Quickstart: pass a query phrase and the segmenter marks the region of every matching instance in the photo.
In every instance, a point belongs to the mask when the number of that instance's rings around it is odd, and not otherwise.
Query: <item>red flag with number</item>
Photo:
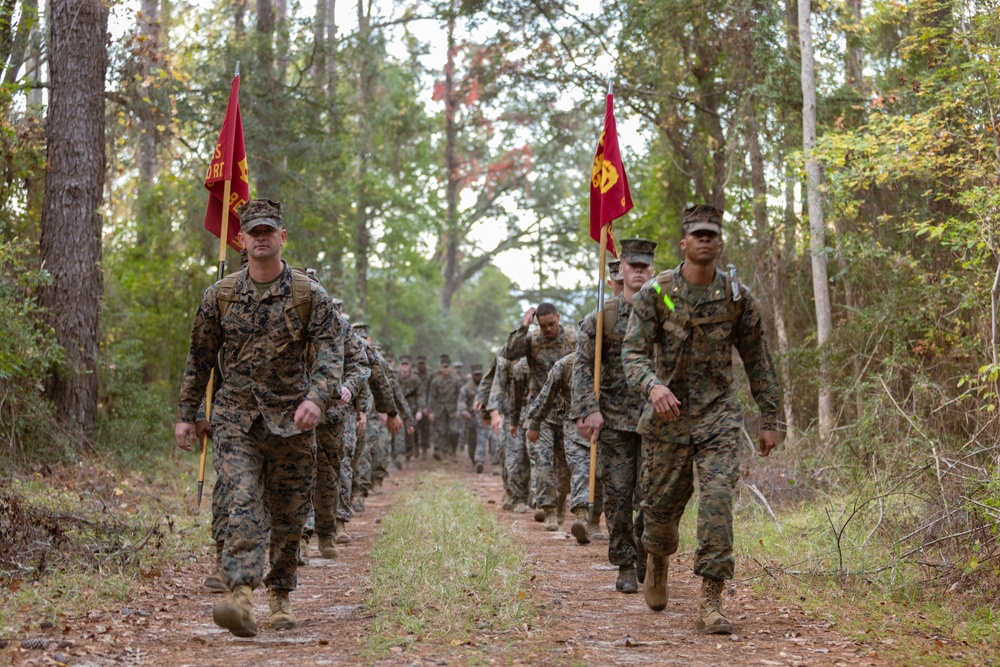
[[[222,127],[204,182],[210,193],[208,205],[204,221],[204,227],[216,236],[221,237],[224,191],[225,181],[231,181],[231,185],[228,206],[229,221],[226,240],[229,246],[237,250],[242,249],[237,236],[240,230],[240,222],[236,210],[249,199],[249,179],[242,123],[238,99],[240,80],[238,74],[233,80]],[[234,178],[234,164],[237,168]]]
[[[595,241],[600,242],[601,228],[626,213],[633,208],[627,177],[621,157],[619,146],[613,107],[613,94],[607,94],[606,110],[604,127],[594,159],[590,192],[590,235]],[[613,256],[617,257],[613,240],[609,232],[608,249]]]

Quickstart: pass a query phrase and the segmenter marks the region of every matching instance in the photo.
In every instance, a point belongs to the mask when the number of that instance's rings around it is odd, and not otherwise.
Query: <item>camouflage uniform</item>
[[[425,414],[423,419],[417,423],[415,431],[417,445],[426,457],[430,444],[431,424]],[[414,369],[414,374],[421,380],[424,399],[422,405],[422,409],[426,412],[428,408],[429,390],[431,375],[430,371],[426,368],[422,373],[418,369]]]
[[[571,375],[574,354],[569,354],[556,362],[550,371],[546,383],[529,408],[526,420],[528,429],[540,432],[543,422],[562,417],[563,453],[569,477],[570,510],[589,509],[589,487],[590,449],[589,442],[579,436],[574,422],[566,417],[566,410],[570,399]],[[596,493],[594,517],[598,517],[603,510],[603,497]]]
[[[405,378],[401,374],[398,378],[402,393],[409,410],[415,419],[417,413],[424,411],[426,404],[426,397],[425,384],[414,370],[409,373]],[[419,457],[418,442],[417,438],[421,427],[421,423],[426,420],[422,419],[414,424],[414,433],[405,433],[405,454],[408,460],[412,457]]]
[[[428,401],[428,408],[435,418],[432,429],[432,437],[434,445],[435,456],[449,454],[455,458],[453,435],[457,434],[458,424],[455,416],[460,386],[458,379],[453,375],[446,377],[442,374],[438,374],[431,380]]]
[[[300,432],[294,425],[294,413],[304,400],[310,400],[323,411],[339,395],[344,359],[344,332],[335,316],[334,301],[317,283],[310,283],[310,320],[304,323],[292,302],[294,279],[288,266],[261,296],[246,270],[238,273],[225,318],[220,317],[218,282],[205,291],[193,325],[190,348],[178,402],[179,422],[194,423],[210,372],[220,352],[224,378],[211,415],[216,454],[221,458],[220,472],[230,485],[228,528],[221,563],[228,588],[246,585],[256,589],[262,581],[265,553],[264,536],[270,526],[271,569],[262,582],[271,590],[290,591],[296,588],[297,551],[313,492],[316,451],[314,431]]]
[[[483,410],[473,410],[479,386],[471,376],[468,381],[461,387],[457,401],[457,412],[462,413],[467,413],[471,416],[466,420],[466,438],[473,455],[473,463],[477,465],[484,465],[489,455],[490,427],[483,424]]]
[[[376,479],[381,483],[385,476],[390,435],[386,424],[382,422],[380,415],[398,411],[398,406],[395,401],[395,394],[391,378],[392,371],[378,350],[369,345],[367,350],[371,371],[369,385],[374,398],[369,407],[367,414],[368,418],[364,437],[365,445],[361,460],[359,487],[365,497],[369,494]]]
[[[643,567],[647,558],[640,540],[643,532],[643,518],[641,510],[633,521],[633,509],[641,500],[638,478],[641,461],[641,437],[636,431],[646,397],[629,387],[622,364],[621,348],[633,307],[622,297],[614,299],[615,312],[614,327],[605,332],[602,347],[601,387],[599,406],[594,391],[594,360],[596,345],[596,317],[604,313],[590,312],[580,325],[572,378],[573,390],[569,416],[576,421],[600,410],[604,420],[598,439],[599,466],[603,479],[604,506],[610,539],[608,556],[611,563],[620,566],[636,563]]]
[[[719,270],[700,300],[695,298],[679,267],[647,283],[636,296],[621,354],[629,384],[647,396],[655,384],[668,386],[680,402],[680,417],[670,423],[657,417],[650,402],[645,406],[637,429],[642,436],[643,461],[640,482],[644,497],[642,505],[646,525],[642,540],[648,552],[666,557],[678,549],[678,522],[693,491],[695,467],[699,483],[698,524],[699,546],[695,555],[694,572],[700,576],[717,579],[732,579],[734,564],[732,548],[732,511],[734,488],[739,478],[740,450],[737,433],[742,423],[741,407],[733,381],[732,347],[738,350],[749,379],[751,391],[762,413],[761,430],[776,430],[779,387],[764,337],[759,304],[742,285],[738,302],[730,297],[728,275]],[[654,366],[654,348],[659,345]]]
[[[352,454],[356,440],[356,433],[348,432],[348,427],[355,428],[354,411],[354,399],[345,405],[338,400],[327,409],[322,423],[316,428],[317,458],[316,487],[313,500],[313,510],[303,532],[310,538],[314,529],[320,537],[335,535],[343,475],[342,466],[345,455],[348,451]],[[362,339],[352,331],[350,324],[342,315],[338,315],[341,321],[341,329],[345,331],[345,368],[343,385],[355,397],[359,394],[370,376],[370,368]]]
[[[403,428],[394,436],[386,430],[389,440],[389,445],[387,463],[395,462],[398,469],[402,468],[401,461],[405,450],[406,438],[406,431],[415,425],[414,413],[410,411],[407,399],[404,395],[399,376],[391,364],[387,364],[387,373],[392,387],[394,400],[397,410],[397,414],[402,420]]]
[[[552,340],[545,339],[539,328],[529,334],[529,328],[523,325],[509,335],[505,348],[505,356],[510,361],[516,361],[521,358],[527,359],[529,374],[529,392],[524,405],[529,405],[538,395],[546,381],[549,371],[558,360],[575,349],[576,337],[574,332],[562,326],[556,338]],[[529,444],[528,451],[535,480],[535,505],[542,508],[555,507],[559,498],[564,497],[563,486],[568,494],[568,470],[565,465],[565,455],[562,450],[561,416],[555,419],[549,419],[541,424],[541,434],[537,442]]]
[[[510,437],[507,443],[506,463],[514,501],[534,504],[536,484],[534,468],[531,464],[526,438],[525,429],[520,426],[522,408],[529,389],[529,373],[526,360],[522,359],[515,364],[506,360],[507,411],[505,417],[504,429],[509,434],[509,426],[516,426],[516,435]]]

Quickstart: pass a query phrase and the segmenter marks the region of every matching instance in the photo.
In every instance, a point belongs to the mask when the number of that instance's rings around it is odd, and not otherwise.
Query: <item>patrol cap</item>
[[[460,360],[456,360],[452,365],[455,367],[464,367],[464,363],[459,359]]]
[[[608,264],[609,274],[608,278],[613,281],[624,281],[622,274],[621,276],[620,268],[621,260],[617,259],[613,259]]]
[[[242,231],[249,232],[253,229],[262,225],[268,226],[274,229],[279,229],[283,228],[282,217],[282,205],[278,202],[266,199],[253,199],[240,206],[237,211],[240,221]]]
[[[411,364],[411,357],[408,355],[401,355],[399,359],[399,363],[402,364]]]
[[[370,336],[370,324],[363,322],[359,322],[357,323],[353,323],[352,326],[353,331],[359,335],[366,338]]]
[[[440,355],[440,365],[443,367],[448,367],[452,366],[450,356],[446,354]]]
[[[422,355],[417,355],[416,359],[418,363],[426,363],[426,356]]]
[[[621,247],[619,255],[619,260],[635,265],[652,265],[654,253],[657,244],[647,239],[639,238],[622,239],[620,243]]]
[[[698,205],[688,206],[684,211],[682,217],[682,229],[684,234],[689,234],[699,231],[711,231],[721,236],[722,232],[722,220],[723,214],[721,210],[709,205],[700,204]]]
[[[482,374],[483,370],[483,368],[482,364],[472,364],[470,368],[471,373],[474,374]]]

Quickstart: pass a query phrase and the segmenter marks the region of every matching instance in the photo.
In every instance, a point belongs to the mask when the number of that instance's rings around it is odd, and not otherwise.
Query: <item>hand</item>
[[[298,407],[294,416],[294,424],[297,429],[304,431],[312,430],[317,426],[321,419],[322,413],[319,407],[313,402],[309,400],[304,400]]]
[[[345,387],[342,387],[340,398],[340,403],[341,405],[349,403],[352,399],[353,395],[349,388]]]
[[[409,435],[411,435],[413,434],[415,430],[414,427],[411,426],[406,429],[406,433]]]
[[[579,419],[576,421],[578,433],[581,437],[589,441],[598,434],[603,425],[603,415],[598,411],[588,415],[583,419]]]
[[[509,427],[509,431],[511,435],[511,436],[516,438],[517,432],[517,428],[514,424]]]
[[[206,437],[211,437],[211,424],[206,420],[200,420],[195,423],[195,430],[196,436],[199,441]]]
[[[475,411],[479,411],[481,410],[483,406],[481,401],[477,400],[473,402],[473,410]]]
[[[670,389],[663,385],[659,384],[653,386],[649,394],[649,399],[652,403],[657,416],[666,421],[671,422],[677,419],[680,414],[680,407],[681,403],[676,397]]]
[[[382,423],[385,424],[388,422],[388,415],[385,413],[378,413],[379,418]]]
[[[527,438],[531,443],[537,442],[540,436],[540,432],[536,430],[528,429],[527,432]]]
[[[496,409],[491,412],[491,428],[494,433],[498,433],[502,425],[502,417]]]
[[[536,314],[536,310],[534,307],[530,307],[525,313],[523,317],[521,322],[521,326],[524,327],[530,326],[533,322]]]
[[[177,447],[185,451],[191,451],[193,445],[196,441],[196,429],[195,424],[183,422],[178,422],[175,426],[175,440]]]
[[[467,411],[463,411],[461,414],[462,417],[466,419],[470,419],[471,418],[471,414]]]
[[[435,420],[435,415],[432,413],[428,412],[427,414],[429,423],[433,423]]]
[[[460,411],[456,411],[454,416],[456,420],[457,419],[461,419],[462,418],[462,414]]]
[[[367,413],[361,412],[357,418],[357,431],[359,435],[363,434],[366,428],[367,420]]]
[[[777,432],[773,430],[766,430],[762,429],[759,433],[760,456],[764,457],[768,456],[773,449],[777,446]]]
[[[423,417],[423,412],[421,411],[417,411],[415,418],[416,421],[421,421]]]
[[[398,415],[394,417],[388,417],[386,414],[387,421],[385,422],[391,435],[395,436],[402,430],[403,426],[402,418]]]

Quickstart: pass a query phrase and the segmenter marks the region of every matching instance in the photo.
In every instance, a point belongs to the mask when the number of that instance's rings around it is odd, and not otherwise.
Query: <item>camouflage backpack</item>
[[[311,314],[311,285],[318,282],[312,270],[292,266],[292,298],[285,310],[295,309],[303,326],[308,324]],[[240,301],[234,294],[235,286],[241,272],[234,272],[226,276],[220,281],[219,290],[217,294],[217,304],[220,316],[220,320],[225,317],[231,303]]]
[[[529,349],[526,356],[529,369],[533,375],[537,356],[542,351],[551,348],[560,348],[565,345],[570,346],[571,351],[575,349],[577,340],[576,332],[573,327],[562,327],[565,335],[565,340],[561,342],[557,340],[550,340],[544,337],[540,328],[536,328],[532,334],[528,337]]]
[[[720,313],[710,317],[702,317],[690,318],[676,312],[673,301],[667,292],[672,284],[675,272],[674,268],[659,273],[655,278],[654,291],[663,298],[657,300],[657,315],[660,322],[668,317],[685,328],[691,328],[703,325],[737,321],[743,313],[744,300],[741,296],[742,287],[733,280],[725,279],[726,300],[729,305],[728,314]],[[729,276],[717,269],[719,273]],[[734,293],[734,282],[736,291]]]

